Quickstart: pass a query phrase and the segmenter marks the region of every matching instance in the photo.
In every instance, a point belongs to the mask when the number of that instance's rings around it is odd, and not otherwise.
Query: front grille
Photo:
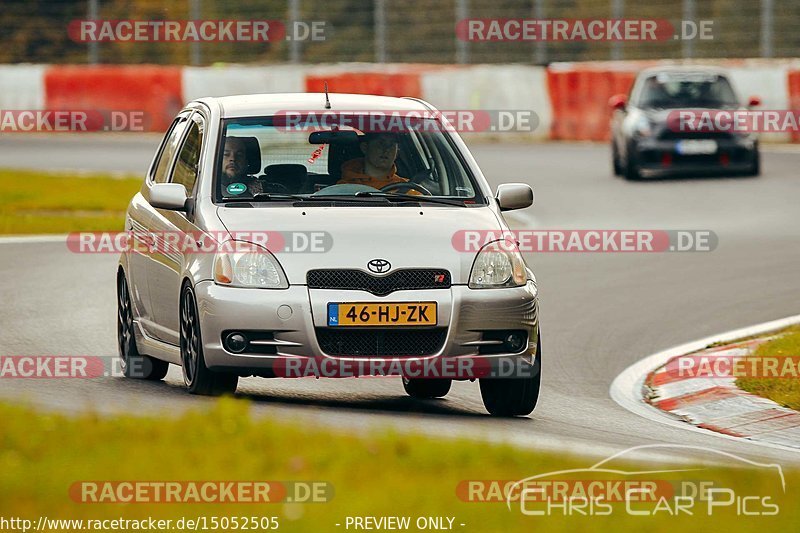
[[[404,269],[396,270],[387,275],[375,276],[365,271],[353,269],[332,269],[328,270],[310,270],[307,275],[307,285],[311,289],[363,290],[378,296],[384,296],[399,290],[442,289],[451,288],[451,277],[449,271],[442,269]]]
[[[410,330],[392,329],[354,329],[316,328],[317,340],[323,352],[333,356],[364,356],[368,357],[405,356],[422,356],[431,355],[441,350],[446,338],[446,328],[417,329]]]

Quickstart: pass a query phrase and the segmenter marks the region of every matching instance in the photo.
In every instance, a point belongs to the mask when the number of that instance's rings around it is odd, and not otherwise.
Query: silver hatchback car
[[[155,380],[164,378],[170,363],[181,366],[190,393],[212,395],[235,392],[239,377],[340,377],[370,375],[400,375],[407,394],[421,399],[446,396],[454,379],[478,379],[485,408],[495,416],[527,415],[536,407],[541,381],[541,351],[536,284],[500,212],[528,207],[533,203],[533,190],[526,184],[503,184],[493,193],[461,138],[432,106],[418,99],[339,94],[271,94],[199,99],[188,104],[177,116],[159,147],[140,191],[130,201],[125,228],[132,244],[120,256],[117,279],[119,352],[126,377]]]

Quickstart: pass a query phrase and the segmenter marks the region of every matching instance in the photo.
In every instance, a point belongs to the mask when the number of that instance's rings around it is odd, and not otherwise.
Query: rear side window
[[[154,181],[157,183],[164,183],[168,181],[169,174],[168,173],[169,167],[187,125],[187,117],[183,116],[176,119],[169,134],[159,158],[154,174]]]
[[[173,173],[172,182],[182,184],[186,188],[187,194],[191,194],[197,177],[203,136],[202,124],[195,115],[189,123],[189,131],[181,148]]]

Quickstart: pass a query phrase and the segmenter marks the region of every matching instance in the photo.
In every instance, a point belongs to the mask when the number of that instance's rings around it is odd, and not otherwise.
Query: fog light
[[[230,352],[237,353],[241,353],[245,351],[248,345],[248,341],[247,337],[243,334],[238,332],[234,332],[227,335],[225,339],[225,346]]]
[[[525,336],[517,333],[511,333],[504,340],[506,347],[509,352],[514,353],[521,351],[523,349],[525,340]]]

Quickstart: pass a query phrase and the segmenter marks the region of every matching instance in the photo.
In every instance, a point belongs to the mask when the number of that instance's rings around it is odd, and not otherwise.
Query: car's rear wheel
[[[214,396],[235,392],[238,382],[238,376],[231,373],[216,372],[207,368],[204,359],[200,325],[195,296],[191,287],[187,284],[183,288],[181,296],[180,321],[180,349],[184,382],[191,394]]]
[[[121,369],[125,377],[157,381],[162,379],[167,375],[169,363],[139,353],[135,340],[133,314],[131,301],[125,274],[121,270],[118,275],[117,284],[117,338]]]
[[[429,379],[423,378],[410,378],[402,377],[403,386],[408,395],[415,398],[438,398],[443,397],[449,392],[452,383],[452,379],[441,379],[433,378]]]
[[[524,416],[532,413],[538,402],[541,380],[541,346],[540,337],[537,341],[537,355],[532,367],[532,376],[513,378],[483,378],[479,379],[482,399],[485,407],[492,416]]]

